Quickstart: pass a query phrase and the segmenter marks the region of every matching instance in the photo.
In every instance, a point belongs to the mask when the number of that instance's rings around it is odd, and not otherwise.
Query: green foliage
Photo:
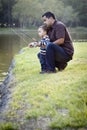
[[[87,8],[87,0],[68,0],[64,1],[66,0],[61,0],[64,2],[65,6],[68,5],[72,6],[72,7],[76,13],[78,13],[77,17],[80,19],[73,19],[75,20],[79,20],[77,22],[80,26],[84,26],[82,25],[87,26],[87,10],[86,12]],[[78,5],[79,3],[79,7]]]
[[[64,6],[63,2],[62,2],[59,0],[49,1],[51,0],[45,1],[47,0],[41,1],[43,0],[37,0],[33,1],[29,0],[27,1],[19,0],[17,4],[14,6],[13,13],[14,17],[17,17],[19,19],[23,26],[25,26],[28,24],[26,23],[33,24],[37,25],[37,21],[39,23],[41,23],[41,17],[43,13],[47,11],[51,11],[54,12],[54,13],[58,19],[62,19],[65,23],[70,22],[72,22],[74,18],[74,21],[77,15],[77,13],[75,13],[71,6],[64,8]],[[50,2],[50,6],[49,4]],[[68,9],[68,13],[67,11]],[[25,20],[26,18],[26,22]],[[40,13],[37,13],[38,12]]]
[[[29,0],[0,0],[0,23],[7,24],[8,26],[14,22],[16,23],[16,26],[25,27],[36,26],[41,25],[42,22],[41,19],[42,14],[47,11],[51,11],[54,12],[54,13],[58,19],[63,21],[64,22],[69,26],[86,26],[87,28],[87,1],[85,0],[52,0],[34,0],[35,1]],[[79,7],[78,5],[79,2]]]
[[[1,123],[0,126],[0,130],[18,130],[16,125],[14,125],[10,122],[8,123]]]
[[[73,8],[71,7],[73,6],[66,6],[68,7],[64,9],[64,11],[62,21],[67,24],[68,22],[70,27],[71,25],[72,27],[72,23],[75,22],[77,23],[79,20],[78,16],[77,18],[78,12],[75,12]],[[68,11],[67,12],[67,10],[68,10]]]

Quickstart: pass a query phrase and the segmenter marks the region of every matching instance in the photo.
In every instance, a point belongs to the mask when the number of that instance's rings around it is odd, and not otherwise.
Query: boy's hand
[[[28,47],[32,48],[37,46],[37,43],[36,42],[32,42],[28,44]]]
[[[32,42],[28,44],[28,47],[33,48],[34,46],[33,47],[33,42]]]
[[[44,48],[46,48],[46,45],[42,45],[44,44],[40,45]]]

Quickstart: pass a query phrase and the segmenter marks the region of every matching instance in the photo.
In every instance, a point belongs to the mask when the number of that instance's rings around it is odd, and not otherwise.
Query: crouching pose
[[[55,72],[55,68],[57,67],[59,71],[64,70],[66,68],[67,64],[67,62],[68,62],[73,58],[74,50],[71,37],[68,30],[65,25],[61,22],[56,20],[55,15],[51,12],[47,12],[43,14],[42,17],[44,24],[48,25],[46,26],[49,27],[48,34],[48,35],[50,39],[51,45],[50,43],[47,47],[46,53],[46,57],[47,67],[49,72]]]

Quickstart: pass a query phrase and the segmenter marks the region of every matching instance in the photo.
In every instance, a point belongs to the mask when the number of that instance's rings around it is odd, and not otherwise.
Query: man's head
[[[52,26],[55,20],[55,15],[51,12],[47,12],[42,15],[42,20],[43,18],[44,24],[45,24],[49,27]]]

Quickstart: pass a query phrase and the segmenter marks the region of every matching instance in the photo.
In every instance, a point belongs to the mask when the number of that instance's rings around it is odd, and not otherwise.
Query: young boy
[[[29,47],[38,47],[36,46],[40,47],[40,51],[37,55],[40,61],[41,66],[41,70],[40,74],[42,74],[46,73],[47,69],[46,58],[46,50],[47,46],[50,42],[49,36],[47,34],[48,29],[46,25],[43,25],[39,27],[38,30],[38,34],[41,39],[39,42],[33,42],[29,44]]]

